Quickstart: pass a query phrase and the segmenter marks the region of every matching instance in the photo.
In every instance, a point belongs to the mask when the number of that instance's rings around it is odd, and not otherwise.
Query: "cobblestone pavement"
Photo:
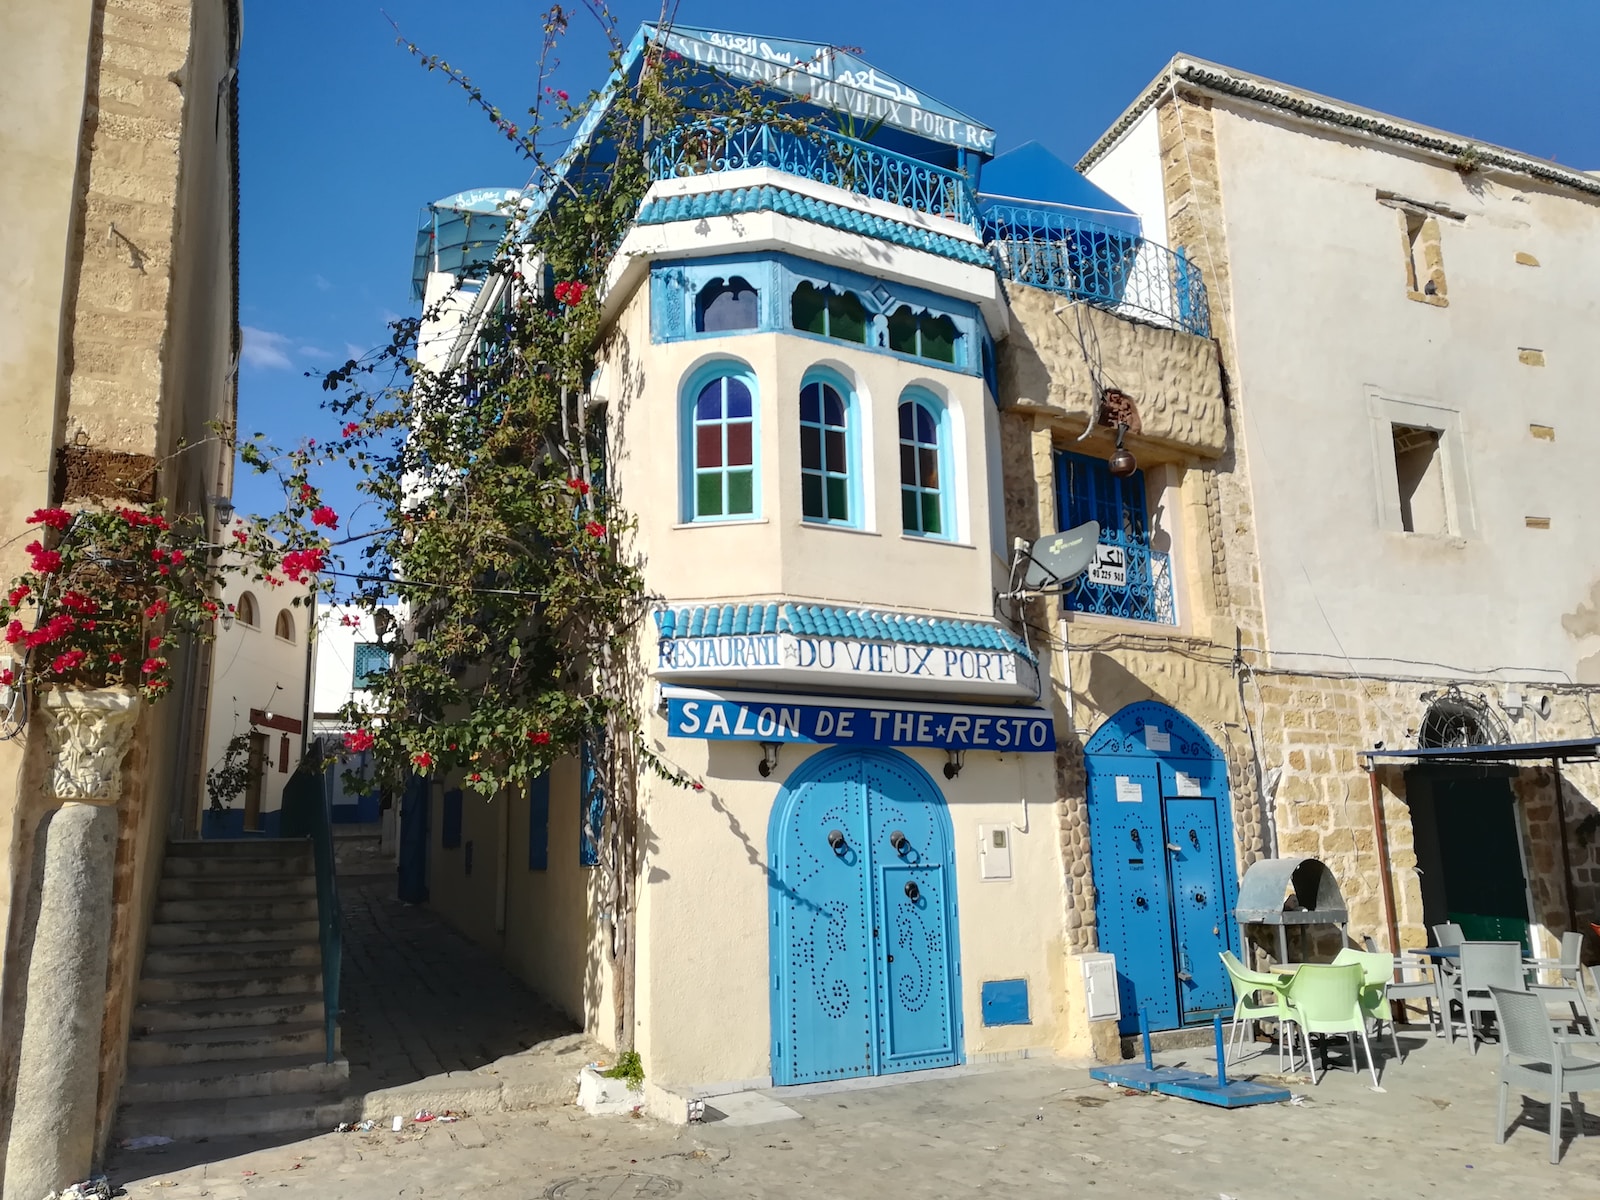
[[[451,1072],[473,1070],[548,1040],[577,1032],[571,1022],[543,1002],[485,951],[456,932],[428,907],[403,905],[394,896],[393,874],[386,877],[349,877],[340,879],[344,954],[341,991],[342,1048],[351,1065],[350,1089],[359,1094]]]
[[[1307,1103],[1225,1111],[1179,1100],[1122,1093],[1091,1081],[1085,1070],[1037,1058],[932,1077],[901,1076],[894,1085],[781,1097],[802,1119],[739,1128],[721,1122],[680,1128],[629,1117],[588,1118],[570,1108],[486,1114],[449,1125],[408,1123],[403,1131],[322,1135],[289,1145],[256,1149],[247,1142],[175,1146],[114,1156],[111,1176],[137,1200],[240,1200],[251,1196],[368,1198],[454,1196],[588,1200],[678,1196],[693,1200],[767,1196],[932,1200],[944,1197],[1139,1197],[1330,1200],[1427,1196],[1532,1200],[1600,1196],[1600,1123],[1590,1118],[1591,1139],[1569,1143],[1562,1166],[1549,1166],[1542,1108],[1529,1104],[1535,1127],[1518,1126],[1504,1147],[1493,1144],[1495,1047],[1478,1052],[1402,1030],[1403,1063],[1381,1061],[1383,1091],[1372,1091],[1370,1077],[1337,1069],[1314,1088],[1304,1078],[1290,1085]],[[1276,1065],[1269,1051],[1257,1069]]]

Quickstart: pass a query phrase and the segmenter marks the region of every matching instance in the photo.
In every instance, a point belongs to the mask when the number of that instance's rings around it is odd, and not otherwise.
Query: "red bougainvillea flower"
[[[150,551],[151,560],[158,563],[166,560],[167,556],[167,551],[157,546]]]
[[[428,770],[433,765],[433,757],[425,751],[412,755],[412,761],[414,765],[423,770]]]
[[[594,521],[588,521],[585,526],[585,532],[596,539],[604,537],[606,532],[606,528],[604,524]]]
[[[528,739],[535,745],[545,745],[549,744],[551,740],[551,734],[547,731],[542,730],[538,731],[529,731],[527,734]]]
[[[175,549],[169,553],[169,560],[173,565],[178,565],[184,562],[186,557],[181,550]]]
[[[162,563],[157,569],[159,574],[165,576],[170,575],[170,567]]]
[[[322,505],[313,511],[311,518],[313,525],[322,526],[331,530],[338,529],[338,518],[336,512],[330,506]]]
[[[64,530],[70,525],[73,519],[73,514],[65,509],[57,508],[42,508],[35,511],[27,520],[28,524],[44,524],[59,531]]]
[[[309,483],[302,483],[299,490],[299,495],[302,502],[308,502],[314,497],[315,492]]]
[[[365,729],[358,729],[344,734],[343,743],[346,750],[355,753],[362,753],[372,749],[375,743],[375,737],[371,732]]]
[[[147,675],[156,673],[164,669],[168,665],[166,659],[158,657],[151,657],[146,659],[142,665],[142,673]]]
[[[35,540],[27,545],[24,550],[32,556],[32,569],[40,573],[49,574],[59,569],[61,562],[61,555],[58,551],[45,549],[39,541]]]
[[[157,599],[145,608],[144,613],[145,617],[152,619],[168,612],[168,607],[167,602],[163,599]]]
[[[248,540],[248,534],[243,530],[232,530],[232,537],[242,546],[247,544]]]
[[[469,775],[469,780],[475,783],[481,781],[482,777],[480,773],[474,772]]]
[[[664,55],[665,61],[673,62],[682,61],[682,55],[678,52],[669,50]]]
[[[87,656],[87,652],[82,649],[74,649],[65,652],[54,659],[51,665],[52,671],[58,674],[62,674],[77,668]]]
[[[557,90],[555,94],[559,100],[565,102],[570,99],[568,91],[563,90]]]
[[[10,644],[15,644],[23,640],[25,636],[25,630],[20,620],[14,619],[8,624],[5,635],[5,640]]]
[[[160,647],[162,639],[158,634],[149,638],[148,643],[148,649],[153,651]]]
[[[281,567],[287,577],[294,582],[302,582],[308,573],[316,573],[323,569],[325,553],[322,549],[314,547],[292,551],[285,555],[281,563]],[[268,581],[272,583],[272,577],[268,575]]]
[[[117,652],[110,652],[107,657],[110,664],[115,665],[120,665],[123,661],[123,656]]]
[[[693,782],[691,786],[694,791],[699,792],[704,791],[705,789],[703,784],[699,782]]]
[[[343,426],[342,435],[347,438],[354,436],[360,430],[360,424],[357,422],[349,422]]]
[[[555,298],[559,302],[568,306],[575,306],[581,303],[588,286],[578,281],[563,281],[556,284],[552,290]]]
[[[96,613],[99,609],[99,604],[94,599],[74,590],[69,590],[62,595],[60,602],[63,607],[75,613],[86,615]],[[16,590],[26,595],[27,590],[24,586]],[[18,592],[14,591],[11,595],[16,596]],[[13,598],[12,603],[17,603]]]
[[[0,671],[0,686],[10,687],[15,684],[15,677],[14,672],[10,669],[4,669]]]
[[[568,488],[580,495],[588,495],[591,489],[590,483],[580,478],[572,478],[567,481]]]
[[[20,584],[8,593],[7,599],[10,606],[14,607],[18,606],[25,597],[30,594],[31,590],[27,584]]]
[[[24,640],[26,645],[30,648],[46,645],[70,633],[77,628],[77,622],[72,616],[62,613],[52,617],[50,621],[27,634]]]

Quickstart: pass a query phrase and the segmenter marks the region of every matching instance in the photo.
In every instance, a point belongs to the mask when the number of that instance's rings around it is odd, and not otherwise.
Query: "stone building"
[[[238,336],[236,305],[236,76],[241,19],[237,0],[73,0],[63,3],[8,4],[0,14],[0,162],[0,411],[7,435],[0,447],[0,568],[9,573],[26,564],[18,533],[32,510],[54,504],[163,498],[178,511],[196,511],[231,487],[232,443],[209,426],[233,422]],[[193,814],[204,727],[198,655],[179,668],[175,699],[140,716],[123,769],[121,799],[109,810],[46,801],[41,737],[11,705],[0,749],[0,908],[6,931],[0,996],[0,1142],[6,1149],[4,1195],[32,1199],[87,1173],[110,1129],[163,840]]]

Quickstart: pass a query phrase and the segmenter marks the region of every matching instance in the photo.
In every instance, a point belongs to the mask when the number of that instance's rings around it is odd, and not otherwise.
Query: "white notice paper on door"
[[[1116,780],[1116,796],[1118,802],[1143,802],[1142,784],[1128,777],[1118,776]]]
[[[1154,726],[1146,725],[1144,731],[1145,742],[1147,749],[1153,752],[1169,752],[1171,739],[1169,733]]]
[[[1175,772],[1175,779],[1176,794],[1180,797],[1199,797],[1202,793],[1198,779],[1190,775],[1180,772]]]

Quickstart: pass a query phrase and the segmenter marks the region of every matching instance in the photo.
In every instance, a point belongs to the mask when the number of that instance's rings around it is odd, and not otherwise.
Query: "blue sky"
[[[1593,120],[1594,47],[1600,43],[1600,5],[1591,0],[1462,1],[1454,6],[1411,6],[1370,0],[1113,4],[1080,0],[993,0],[958,5],[936,0],[811,0],[798,8],[740,0],[682,0],[679,23],[860,47],[866,60],[997,129],[1001,151],[1035,138],[1071,162],[1105,129],[1175,53],[1193,54],[1462,134],[1586,168],[1600,169],[1600,126]],[[386,340],[385,321],[412,311],[409,270],[417,215],[422,204],[466,188],[524,184],[528,167],[443,78],[425,72],[398,46],[388,13],[411,40],[471,74],[500,108],[517,115],[532,101],[542,3],[449,0],[264,0],[246,5],[241,73],[241,321],[246,329],[240,388],[240,433],[262,431],[282,445],[335,434],[339,421],[319,408],[323,392],[303,371],[325,369]],[[603,44],[580,8],[556,83],[577,96],[596,84],[605,65]],[[271,511],[282,502],[262,480],[241,471],[234,492],[242,511]],[[345,514],[355,501],[353,479],[320,476],[326,497]],[[658,3],[617,0],[624,30],[661,15]]]

